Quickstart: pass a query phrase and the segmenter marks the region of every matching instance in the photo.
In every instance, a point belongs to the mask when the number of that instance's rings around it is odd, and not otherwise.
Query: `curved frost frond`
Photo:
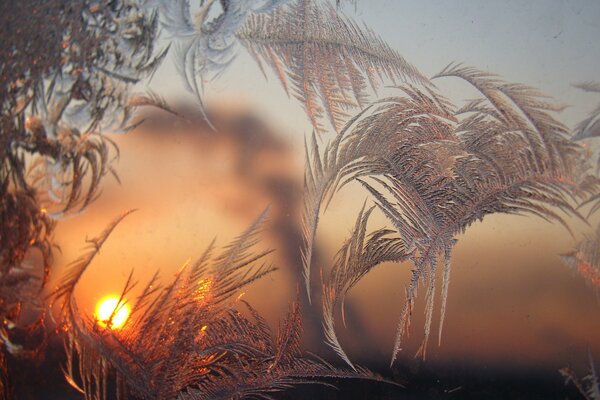
[[[327,344],[351,367],[355,368],[341,346],[335,330],[335,309],[340,306],[343,316],[344,299],[348,292],[369,272],[378,265],[387,262],[401,262],[407,258],[403,241],[399,238],[394,236],[392,230],[382,229],[367,234],[367,223],[373,207],[365,210],[364,206],[358,216],[355,227],[351,235],[346,241],[338,253],[328,278],[323,285],[323,322]]]
[[[312,255],[318,222],[322,210],[337,191],[349,182],[362,176],[384,175],[389,169],[389,160],[393,157],[399,146],[403,146],[402,137],[395,128],[405,128],[407,134],[414,132],[416,137],[422,130],[426,135],[417,140],[424,146],[435,146],[434,141],[441,138],[440,144],[445,145],[451,142],[448,130],[455,122],[446,100],[433,92],[430,97],[411,87],[403,87],[408,96],[385,99],[373,104],[354,117],[334,139],[322,150],[314,133],[306,149],[305,185],[302,224],[303,231],[302,258],[307,293],[310,299],[310,283]],[[443,155],[445,151],[440,151],[438,155],[441,159],[446,157],[444,163],[451,160]]]
[[[585,236],[575,247],[572,251],[561,255],[563,262],[579,274],[589,283],[596,288],[600,288],[600,225],[594,233]]]
[[[468,67],[450,66],[437,76],[459,76],[476,86],[482,94],[482,98],[471,101],[457,111],[447,100],[429,88],[403,87],[404,96],[386,99],[374,104],[350,121],[335,139],[322,150],[315,143],[311,146],[312,154],[307,155],[305,213],[305,235],[303,254],[310,254],[321,208],[340,187],[353,180],[360,182],[398,233],[405,254],[414,264],[412,277],[406,289],[406,300],[401,313],[392,358],[394,362],[409,330],[413,308],[419,286],[424,283],[426,291],[424,338],[419,353],[424,356],[432,324],[435,301],[437,266],[443,264],[439,332],[440,341],[450,276],[451,250],[455,242],[455,236],[463,232],[473,223],[492,213],[525,214],[560,223],[568,229],[565,216],[571,215],[584,219],[573,205],[598,191],[598,184],[581,185],[590,178],[583,166],[586,158],[584,149],[568,139],[564,126],[554,118],[552,113],[561,110],[536,90],[522,85],[508,84],[489,74]],[[326,329],[330,343],[344,359],[334,335],[332,317],[326,316]],[[326,308],[331,309],[337,295],[326,287]],[[310,271],[310,259],[305,256],[305,271]],[[354,241],[363,236],[356,231]],[[365,262],[365,270],[372,268]]]
[[[563,165],[571,158],[568,153],[573,152],[573,147],[567,137],[568,128],[553,117],[551,113],[561,111],[566,107],[548,101],[549,97],[534,88],[525,85],[508,83],[504,82],[495,75],[470,67],[459,64],[451,64],[432,78],[457,77],[470,83],[486,98],[497,111],[503,125],[521,131],[526,139],[532,155],[535,159],[535,167],[541,172],[558,173],[562,170],[572,168],[572,165]]]
[[[580,122],[575,128],[572,138],[572,140],[577,141],[593,138],[600,136],[600,103],[589,115],[589,116]],[[582,82],[584,83],[575,84],[574,86],[588,92],[599,93],[600,91],[600,82]],[[598,197],[591,199],[588,201],[596,203],[592,211],[593,212],[597,210],[600,206],[598,203]],[[596,176],[600,170],[600,158],[599,156],[596,165]],[[590,156],[592,154],[590,150]]]
[[[351,111],[365,107],[368,102],[368,87],[376,91],[382,81],[389,80],[395,83],[408,82],[429,85],[430,81],[370,29],[359,25],[337,11],[330,3],[313,0],[296,0],[286,7],[282,7],[269,14],[253,15],[236,35],[260,66],[267,65],[271,68],[288,94],[299,100],[303,105],[315,130],[320,133],[326,131],[328,122],[338,133],[349,118]]]
[[[156,51],[154,42],[157,35],[158,16],[155,10],[141,8],[137,5],[118,1],[109,8],[88,7],[84,1],[70,6],[75,17],[68,21],[61,19],[62,8],[56,5],[36,6],[40,15],[45,15],[50,21],[35,41],[40,37],[54,38],[47,45],[52,47],[52,57],[47,57],[49,48],[37,49],[38,44],[31,43],[31,51],[12,55],[1,52],[0,59],[6,67],[1,79],[2,117],[5,122],[5,139],[13,150],[2,154],[0,176],[2,184],[9,184],[11,193],[20,190],[36,194],[36,200],[48,216],[57,218],[74,209],[83,209],[97,196],[101,179],[108,173],[114,173],[110,166],[112,143],[102,132],[124,129],[133,110],[128,101],[128,92],[135,83],[151,75],[167,54],[168,48]],[[24,12],[19,7],[12,11],[16,16]],[[10,87],[15,87],[10,93],[5,91]]]
[[[214,242],[210,244],[197,261],[183,266],[169,285],[160,288],[156,274],[132,303],[131,315],[120,330],[112,330],[81,314],[73,296],[75,286],[109,235],[125,214],[116,220],[96,239],[92,239],[93,249],[71,268],[54,294],[54,301],[62,306],[61,322],[66,334],[67,364],[64,371],[68,381],[85,394],[86,399],[101,399],[116,394],[117,398],[163,399],[168,398],[192,399],[253,398],[270,399],[273,393],[299,384],[314,383],[328,384],[322,378],[353,378],[383,380],[365,369],[350,371],[336,368],[318,359],[305,356],[300,348],[301,326],[299,306],[295,302],[275,338],[264,319],[245,301],[246,310],[236,307],[237,302],[231,300],[245,286],[275,269],[262,261],[269,252],[254,252],[261,226],[266,217],[266,211],[247,230],[215,256]],[[124,301],[135,285],[130,274],[119,301]]]
[[[569,368],[563,368],[559,371],[565,379],[565,384],[572,383],[575,385],[581,395],[587,400],[596,400],[600,399],[600,379],[590,352],[589,355],[589,373],[582,378],[579,378],[573,370]]]
[[[269,12],[288,0],[230,0],[226,2],[211,0],[202,0],[198,10],[192,13],[188,0],[156,0],[150,4],[157,6],[161,14],[162,26],[171,36],[175,49],[175,65],[179,73],[183,78],[187,89],[196,96],[203,113],[204,109],[202,100],[205,83],[219,76],[235,59],[238,48],[238,40],[234,34],[243,26],[253,13],[264,13]],[[213,17],[213,13],[217,10],[218,6],[222,7],[220,14]]]

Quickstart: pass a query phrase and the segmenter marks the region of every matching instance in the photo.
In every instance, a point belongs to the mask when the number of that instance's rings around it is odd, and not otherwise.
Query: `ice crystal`
[[[581,163],[585,161],[584,150],[568,139],[566,127],[552,117],[552,112],[560,110],[535,89],[516,84],[507,84],[494,76],[469,67],[451,65],[435,77],[459,77],[477,88],[484,97],[472,101],[456,111],[448,101],[433,91],[408,86],[401,88],[406,95],[377,102],[356,117],[321,151],[314,138],[307,160],[303,255],[307,289],[310,293],[311,253],[321,208],[336,191],[350,181],[359,180],[398,233],[405,255],[393,254],[396,259],[409,258],[415,266],[406,291],[406,301],[402,310],[392,357],[394,361],[408,332],[414,302],[420,282],[426,287],[426,314],[423,343],[419,351],[424,357],[432,321],[438,264],[443,265],[439,333],[440,341],[448,291],[451,251],[457,234],[464,232],[472,223],[492,213],[528,214],[559,222],[568,228],[563,215],[573,215],[583,218],[573,206],[573,201],[588,196],[581,190]],[[369,254],[363,248],[363,256],[354,250],[352,258],[338,260],[329,285],[340,289],[326,288],[325,309],[329,310],[346,291],[352,276],[359,277],[377,264],[376,260],[360,261]],[[364,234],[360,229],[349,242],[361,248]],[[332,339],[331,316],[326,325],[330,341],[340,354],[339,347]],[[340,268],[350,273],[349,278],[338,274]]]

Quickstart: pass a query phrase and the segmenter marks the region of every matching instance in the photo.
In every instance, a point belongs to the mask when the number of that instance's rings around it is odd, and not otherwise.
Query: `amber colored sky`
[[[109,292],[118,292],[132,267],[141,282],[158,269],[166,281],[188,259],[198,255],[215,235],[222,246],[244,228],[269,204],[274,205],[273,216],[281,225],[270,229],[266,247],[285,248],[280,238],[283,230],[294,226],[293,192],[301,186],[302,137],[311,130],[300,106],[286,96],[273,78],[267,84],[253,62],[242,51],[238,61],[206,93],[206,102],[216,110],[228,109],[228,122],[247,112],[261,123],[256,130],[270,132],[255,152],[245,153],[240,135],[224,133],[211,136],[205,131],[183,132],[168,128],[152,132],[140,130],[126,136],[114,136],[122,155],[117,167],[122,186],[107,178],[102,195],[84,214],[61,222],[55,236],[63,251],[56,261],[63,264],[77,257],[86,237],[96,235],[113,217],[128,208],[139,208],[117,229],[85,277],[77,293],[83,308],[91,311],[96,300]],[[596,292],[559,261],[558,254],[569,250],[575,241],[564,228],[530,217],[490,216],[461,235],[453,256],[453,268],[442,343],[439,348],[433,339],[427,356],[434,361],[476,360],[521,365],[544,364],[559,367],[585,360],[587,348],[600,360],[600,303]],[[564,112],[564,121],[572,126],[596,104],[596,99],[569,86],[572,82],[599,79],[599,2],[571,1],[442,2],[359,1],[355,12],[427,75],[435,73],[450,61],[462,61],[538,87],[574,107]],[[338,328],[342,341],[354,359],[389,359],[410,265],[385,265],[372,272],[352,291],[348,303],[348,328]],[[246,296],[275,325],[296,295],[296,283],[284,250],[272,258],[282,269],[249,288]],[[335,197],[319,228],[318,243],[325,266],[350,230],[355,214],[366,195],[352,186]],[[154,79],[152,88],[178,99],[181,87],[169,63]],[[411,339],[406,346],[405,355],[412,358],[422,336],[422,300],[416,308]],[[454,81],[439,85],[458,101],[473,95]],[[372,221],[375,228],[386,222],[379,216]],[[577,236],[587,228],[575,222]]]
[[[83,308],[91,312],[95,301],[107,293],[120,291],[130,270],[142,282],[158,269],[166,282],[187,259],[199,255],[214,236],[222,246],[241,231],[269,204],[273,205],[272,219],[294,226],[294,205],[285,208],[280,197],[260,183],[275,177],[300,186],[301,174],[290,147],[276,145],[276,150],[258,150],[245,165],[244,176],[240,175],[235,140],[228,137],[217,139],[198,132],[147,132],[140,130],[116,139],[122,153],[118,168],[122,186],[107,178],[102,196],[83,214],[60,223],[56,235],[63,252],[57,261],[60,265],[77,257],[86,237],[99,233],[108,221],[125,209],[138,208],[114,233],[80,285],[78,295]],[[441,348],[432,340],[428,357],[432,360],[485,360],[510,363],[554,363],[558,367],[578,361],[578,354],[585,355],[587,347],[600,356],[600,304],[594,290],[581,278],[560,262],[558,255],[570,249],[574,241],[565,229],[530,217],[490,216],[461,235],[453,255],[453,268],[444,333]],[[355,288],[348,300],[348,328],[339,327],[340,336],[354,358],[388,359],[409,273],[410,264],[394,265],[380,266]],[[295,297],[297,283],[292,272],[293,264],[285,255],[285,243],[278,228],[269,224],[264,246],[278,250],[271,260],[281,269],[248,289],[246,298],[267,316],[274,326]],[[323,218],[318,234],[321,263],[325,267],[351,228],[355,214],[367,195],[356,188],[349,188],[336,197]],[[414,355],[422,335],[422,302],[417,303],[411,339],[406,346],[407,357]],[[371,221],[374,228],[386,224],[380,215]]]

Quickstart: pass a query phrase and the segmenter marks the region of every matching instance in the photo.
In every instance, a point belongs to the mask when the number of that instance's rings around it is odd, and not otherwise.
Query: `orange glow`
[[[119,329],[123,327],[129,316],[131,310],[123,299],[119,304],[120,296],[114,295],[107,295],[101,299],[97,304],[95,312],[95,317],[101,327],[108,327],[111,329]]]
[[[205,300],[211,288],[212,284],[211,280],[209,279],[201,279],[198,281],[198,285],[195,294],[196,292],[196,300],[201,301]]]
[[[586,262],[580,261],[577,267],[580,274],[595,286],[600,286],[600,272],[596,269],[590,264]]]

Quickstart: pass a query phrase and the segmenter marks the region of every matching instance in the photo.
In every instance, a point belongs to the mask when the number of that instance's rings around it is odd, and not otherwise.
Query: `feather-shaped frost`
[[[38,1],[0,2],[0,24],[5,41],[12,45],[0,47],[0,137],[0,317],[4,324],[0,331],[0,349],[25,357],[40,354],[46,341],[43,323],[44,312],[39,312],[37,321],[29,326],[18,319],[21,309],[43,310],[41,291],[48,277],[52,258],[52,234],[56,220],[70,213],[82,212],[99,194],[101,180],[108,174],[115,174],[110,162],[119,154],[112,141],[105,135],[105,131],[121,129],[129,119],[132,109],[127,103],[129,88],[143,78],[149,78],[166,54],[166,49],[154,51],[158,20],[155,10],[142,10],[137,2],[126,0],[112,1],[109,7],[101,7],[94,2],[75,0],[68,3],[57,1]],[[28,346],[15,345],[16,336]],[[35,262],[37,253],[41,254],[41,262]],[[4,328],[16,324],[19,329]],[[44,337],[40,344],[37,337]]]
[[[270,14],[253,15],[236,35],[261,67],[264,63],[271,68],[286,91],[302,103],[316,132],[325,132],[329,123],[338,133],[349,117],[351,111],[363,108],[368,102],[368,87],[375,91],[383,80],[389,80],[395,83],[410,82],[428,85],[429,81],[402,57],[398,52],[387,45],[380,37],[367,27],[363,27],[343,16],[328,1],[321,4],[315,0],[296,0],[288,6],[277,9]]]
[[[600,103],[589,115],[589,116],[580,122],[575,128],[572,140],[577,141],[600,136]],[[600,83],[596,82],[586,82],[574,85],[574,86],[587,92],[600,93]]]
[[[576,373],[571,368],[563,368],[559,371],[565,379],[565,384],[573,383],[576,387],[583,398],[587,400],[596,400],[600,399],[600,381],[598,373],[596,369],[595,365],[590,352],[589,357],[589,373],[582,378],[577,377]]]
[[[260,264],[268,252],[251,253],[257,243],[260,227],[266,216],[266,212],[217,257],[212,243],[197,261],[180,269],[173,282],[164,288],[157,287],[157,275],[144,288],[133,304],[130,317],[120,330],[112,330],[80,315],[72,293],[79,279],[111,232],[124,216],[118,217],[98,238],[91,240],[94,248],[73,265],[54,294],[54,300],[62,306],[62,323],[67,335],[66,346],[68,357],[65,372],[68,381],[85,394],[87,399],[107,398],[111,393],[109,382],[114,382],[117,398],[163,399],[168,398],[195,399],[252,398],[271,399],[274,392],[285,390],[297,384],[316,383],[326,384],[322,378],[356,378],[382,380],[365,369],[350,371],[338,369],[318,359],[305,357],[300,347],[301,325],[299,306],[295,302],[275,339],[259,313],[244,301],[247,313],[243,314],[233,299],[242,287],[274,270],[269,264]],[[122,301],[134,286],[130,276],[121,296]]]
[[[408,332],[418,288],[422,282],[426,289],[426,313],[423,343],[419,351],[424,357],[430,331],[435,300],[437,266],[442,264],[442,291],[439,333],[440,339],[450,276],[450,259],[455,236],[463,232],[474,222],[491,213],[528,214],[559,222],[569,229],[563,216],[573,215],[583,218],[572,205],[586,195],[580,185],[584,151],[566,137],[567,129],[551,115],[560,109],[535,90],[521,85],[507,84],[495,77],[472,68],[451,65],[440,76],[459,76],[481,90],[482,98],[472,101],[455,113],[448,101],[432,90],[404,87],[404,96],[380,101],[361,113],[345,127],[322,153],[315,143],[307,162],[303,252],[306,277],[310,275],[310,255],[321,206],[347,181],[358,179],[399,234],[406,255],[414,264],[412,277],[406,289],[406,301],[401,312],[392,359],[394,361]],[[330,344],[340,347],[330,339]]]
[[[562,255],[561,257],[564,263],[578,273],[588,282],[596,288],[600,288],[600,225],[596,230],[596,232],[585,236],[583,240],[580,241],[572,251]]]
[[[154,0],[150,5],[158,6],[161,16],[162,25],[171,36],[175,47],[175,65],[179,73],[183,78],[187,89],[196,95],[201,106],[205,83],[213,79],[223,72],[236,56],[238,48],[238,41],[235,34],[253,13],[264,13],[269,12],[288,0],[229,0],[219,15],[210,20],[211,10],[216,7],[220,2],[212,0],[202,1],[199,9],[192,14],[188,0]]]
[[[400,262],[407,258],[403,241],[399,238],[393,235],[394,231],[386,229],[379,229],[367,235],[367,223],[373,207],[366,210],[364,206],[357,218],[356,224],[351,236],[346,241],[338,253],[333,267],[329,274],[329,278],[323,283],[323,323],[325,332],[326,342],[343,360],[354,369],[354,365],[344,351],[340,343],[335,330],[335,315],[336,307],[340,307],[343,317],[344,313],[344,300],[347,293],[371,270],[378,265],[387,262]]]

